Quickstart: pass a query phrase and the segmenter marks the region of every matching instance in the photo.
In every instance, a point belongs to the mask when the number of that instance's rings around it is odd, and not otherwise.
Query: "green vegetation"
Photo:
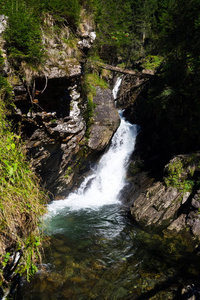
[[[1,9],[1,13],[2,13],[9,17],[8,20],[8,25],[6,30],[4,36],[6,42],[6,46],[10,60],[13,59],[19,63],[22,61],[28,62],[34,65],[40,64],[43,56],[42,49],[42,44],[41,37],[39,16],[36,15],[33,9],[29,9],[26,4],[25,1],[21,0],[22,1],[4,1],[0,1]]]
[[[163,57],[162,63],[157,70],[156,77],[151,80],[148,90],[141,101],[143,110],[141,118],[141,122],[143,129],[148,127],[148,132],[153,133],[153,137],[147,134],[146,141],[150,150],[146,156],[159,156],[163,165],[167,163],[172,156],[182,153],[187,153],[200,150],[200,138],[199,133],[200,121],[199,117],[200,113],[199,88],[200,84],[200,62],[199,17],[200,4],[198,0],[187,1],[171,0],[173,1],[165,0],[158,2],[156,13],[156,21],[152,25],[152,34],[151,41],[154,45],[149,54],[146,51],[146,59],[149,57]]]
[[[81,6],[94,14],[97,34],[97,41],[90,52],[83,83],[84,94],[87,106],[85,116],[87,127],[86,137],[88,137],[95,106],[93,98],[96,94],[96,87],[107,88],[107,84],[103,81],[97,61],[103,60],[111,64],[119,64],[124,67],[143,67],[147,69],[157,69],[157,77],[149,83],[150,88],[145,96],[145,104],[146,112],[142,112],[144,120],[148,125],[155,138],[147,143],[154,156],[161,153],[168,160],[172,155],[200,149],[200,137],[199,133],[200,123],[200,103],[199,99],[200,73],[200,41],[199,37],[200,21],[199,13],[200,9],[200,4],[199,0],[103,0],[0,0],[0,14],[5,14],[8,18],[8,25],[4,34],[9,62],[13,65],[16,71],[20,71],[20,67],[24,62],[36,70],[45,60],[45,53],[42,41],[42,25],[46,16],[53,16],[55,33],[60,31],[60,24],[71,27],[73,34],[69,38],[63,37],[63,42],[67,43],[71,48],[75,48],[76,38],[76,30],[80,21]],[[5,108],[8,104],[11,88],[4,77],[0,76],[1,97],[0,102],[0,230],[1,241],[0,248],[2,254],[1,259],[2,268],[8,262],[12,253],[5,253],[5,242],[9,245],[11,250],[24,249],[24,258],[19,267],[18,272],[26,273],[28,279],[36,270],[34,263],[40,256],[38,248],[40,244],[40,238],[38,229],[40,216],[44,213],[43,201],[45,197],[40,191],[38,180],[30,169],[25,157],[25,152],[22,146],[18,135],[11,133],[9,125],[5,118]],[[197,182],[194,176],[193,169],[184,176],[184,170],[189,166],[184,164],[180,159],[169,165],[165,179],[166,185],[176,187],[182,191],[191,191]],[[140,166],[132,166],[132,176],[138,171]],[[65,175],[67,179],[72,171],[69,167]],[[3,64],[3,59],[0,55],[0,71]]]
[[[195,171],[199,171],[198,170],[199,155],[191,154],[190,155],[181,157],[177,157],[172,160],[167,166],[166,171],[166,176],[164,177],[164,181],[166,185],[166,186],[170,186],[175,187],[180,191],[185,192],[192,192],[193,188],[199,188],[199,176],[195,175]]]
[[[69,166],[66,171],[66,173],[64,177],[67,179],[69,178],[69,177],[73,172],[72,168]]]
[[[154,70],[160,67],[161,64],[163,60],[163,57],[159,56],[151,55],[147,55],[149,56],[145,57],[143,64],[142,62],[142,67],[144,67],[144,69],[153,70]]]
[[[96,24],[97,38],[96,45],[92,50],[102,58],[110,63],[123,63],[130,66],[137,60],[141,58],[147,58],[146,64],[157,67],[161,56],[170,54],[175,58],[186,60],[189,69],[194,71],[199,60],[198,52],[199,48],[199,42],[198,35],[200,24],[198,12],[200,3],[196,0],[187,1],[175,0],[164,0],[160,1],[156,0],[120,0],[116,1],[112,0],[27,0],[0,0],[0,13],[9,17],[8,22],[8,26],[5,35],[8,50],[11,56],[21,60],[26,60],[34,65],[42,62],[45,55],[43,49],[41,38],[41,25],[46,14],[50,14],[58,23],[69,24],[72,28],[76,28],[80,21],[80,17],[81,7],[86,8],[89,12],[94,14]],[[192,46],[188,41],[193,40]]]
[[[157,38],[157,31],[155,30],[157,25],[157,13],[158,15],[160,1],[156,0],[144,0],[146,1],[138,0],[124,0],[126,1],[118,0],[119,1],[109,0],[95,0],[93,5],[95,13],[95,18],[97,25],[97,52],[100,54],[101,58],[112,64],[121,63],[125,63],[125,65],[130,67],[137,60],[144,57],[149,54],[153,55],[157,55],[155,48],[155,41]]]
[[[172,163],[169,164],[168,167],[167,171],[168,175],[164,178],[165,182],[166,185],[169,186],[176,187],[178,190],[186,192],[188,191],[191,192],[194,185],[194,182],[191,180],[187,179],[183,179],[182,176],[183,170],[184,172],[182,161],[177,159]]]
[[[96,75],[90,74],[85,74],[84,78],[83,89],[85,96],[87,100],[86,101],[87,104],[84,116],[86,123],[86,135],[85,133],[86,138],[89,138],[89,133],[90,127],[93,122],[93,115],[95,107],[95,105],[93,101],[93,97],[96,95],[96,91],[95,87],[90,80],[94,75],[96,79]]]
[[[0,91],[1,95],[3,95],[5,100],[7,101],[5,102],[9,102],[10,96],[12,89],[12,88],[7,81],[6,78],[1,75],[1,71],[4,65],[4,60],[2,56],[2,52],[0,49]]]
[[[10,127],[5,117],[6,113],[5,105],[3,100],[8,89],[7,84],[1,87],[0,110],[0,188],[0,248],[1,282],[3,281],[2,274],[2,269],[10,259],[10,255],[16,251],[21,249],[23,252],[23,257],[16,271],[21,274],[26,274],[28,280],[35,272],[36,270],[36,263],[40,258],[40,245],[41,233],[39,232],[40,218],[44,213],[45,209],[44,202],[46,198],[45,194],[41,192],[38,179],[34,174],[28,162],[27,162],[24,148],[20,141],[20,137],[10,131]],[[5,249],[10,249],[10,253],[5,253]]]
[[[73,26],[77,25],[79,23],[80,15],[80,11],[81,7],[78,0],[41,0],[43,1],[35,0],[31,0],[33,1],[26,0],[27,4],[36,9],[38,15],[41,13],[49,13],[59,20],[59,19],[63,18],[64,19]]]
[[[93,97],[96,96],[96,89],[95,89],[97,86],[103,89],[109,88],[108,87],[108,83],[100,77],[95,73],[89,73],[91,74],[86,74],[84,80],[84,86],[87,92],[88,100],[89,98],[92,102],[93,101]]]
[[[77,26],[79,22],[81,7],[78,0],[41,0],[43,1],[35,0],[0,0],[0,14],[4,14],[8,17],[7,26],[4,36],[6,43],[6,48],[10,62],[14,65],[17,71],[22,61],[25,62],[35,68],[42,64],[45,59],[44,47],[42,43],[42,34],[41,27],[46,14],[51,14],[57,23],[62,22],[68,24],[73,27]]]

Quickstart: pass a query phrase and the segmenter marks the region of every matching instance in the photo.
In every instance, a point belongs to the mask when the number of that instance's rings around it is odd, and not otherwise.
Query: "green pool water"
[[[31,283],[24,282],[21,291],[21,299],[26,300],[83,299],[173,299],[179,286],[191,283],[198,283],[200,262],[198,257],[190,252],[190,247],[184,244],[182,239],[178,237],[163,236],[144,231],[132,223],[127,216],[126,209],[118,204],[105,206],[97,210],[64,211],[48,220],[47,231],[50,235],[50,239],[45,249],[44,265]]]

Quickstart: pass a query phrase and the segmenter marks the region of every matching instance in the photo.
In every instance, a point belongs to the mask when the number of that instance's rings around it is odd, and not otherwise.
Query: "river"
[[[137,126],[131,124],[124,120],[122,112],[120,110],[121,123],[113,138],[109,148],[93,169],[90,175],[85,178],[79,188],[64,200],[54,201],[48,205],[48,216],[46,216],[46,235],[50,237],[48,244],[44,249],[45,254],[43,266],[31,283],[23,282],[20,293],[20,300],[45,300],[68,299],[73,300],[84,299],[109,300],[120,299],[124,300],[133,299],[173,299],[179,285],[196,280],[197,272],[195,262],[191,257],[181,239],[173,239],[144,231],[127,218],[127,208],[122,203],[123,195],[121,191],[127,186],[126,173],[130,156],[134,150],[137,133]],[[118,87],[121,81],[117,81]],[[116,89],[113,94],[116,96]]]

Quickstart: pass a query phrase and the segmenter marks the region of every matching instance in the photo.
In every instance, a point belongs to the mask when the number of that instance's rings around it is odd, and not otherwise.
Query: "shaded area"
[[[44,270],[38,274],[34,281],[30,284],[25,284],[22,290],[22,294],[20,300],[29,300],[36,299],[40,300],[51,299],[94,299],[98,300],[103,299],[121,299],[125,300],[132,299],[142,300],[154,297],[153,299],[189,299],[187,298],[178,298],[180,287],[193,284],[198,286],[199,276],[200,259],[193,251],[192,245],[189,240],[187,245],[181,237],[163,236],[143,231],[131,223],[127,224],[126,214],[123,209],[115,206],[105,207],[98,211],[83,211],[71,213],[66,212],[51,221],[51,230],[55,230],[55,234],[51,238],[49,244],[45,250],[45,259]]]

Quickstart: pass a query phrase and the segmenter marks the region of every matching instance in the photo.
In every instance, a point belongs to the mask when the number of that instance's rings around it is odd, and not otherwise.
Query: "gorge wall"
[[[191,117],[187,98],[179,103],[178,95],[170,94],[166,92],[166,85],[163,85],[161,76],[158,71],[156,78],[151,79],[140,93],[133,95],[132,100],[128,102],[124,113],[127,119],[134,123],[140,124],[141,128],[137,138],[136,149],[132,158],[133,159],[129,167],[129,191],[127,191],[127,200],[130,205],[130,216],[139,224],[144,227],[160,231],[166,230],[175,233],[186,233],[194,237],[200,238],[200,218],[199,209],[200,205],[199,190],[199,180],[200,176],[199,163],[199,153],[197,150],[199,146],[198,138],[195,140],[196,130],[188,132],[188,127],[195,126],[196,123],[195,116]],[[176,102],[172,106],[172,101]]]
[[[93,43],[96,37],[94,25],[93,16],[88,16],[84,10],[81,14],[81,22],[75,34],[69,26],[63,25],[58,32],[54,19],[48,15],[44,21],[43,42],[47,56],[44,66],[42,66],[36,71],[25,64],[21,64],[19,73],[13,69],[8,60],[5,61],[4,71],[10,83],[13,87],[15,110],[10,117],[13,122],[15,129],[20,132],[26,144],[28,155],[32,161],[32,165],[40,176],[45,187],[53,196],[61,197],[66,195],[73,186],[75,181],[79,182],[79,175],[86,171],[89,167],[88,161],[103,151],[108,144],[113,134],[116,130],[119,124],[119,117],[115,107],[113,98],[110,88],[102,89],[96,86],[96,91],[93,97],[92,112],[88,111],[88,102],[86,93],[83,88],[84,83],[85,65],[87,61],[87,54]],[[2,46],[5,59],[7,57],[2,40]],[[88,125],[87,122],[88,118],[90,119]],[[89,112],[93,115],[88,116]]]

